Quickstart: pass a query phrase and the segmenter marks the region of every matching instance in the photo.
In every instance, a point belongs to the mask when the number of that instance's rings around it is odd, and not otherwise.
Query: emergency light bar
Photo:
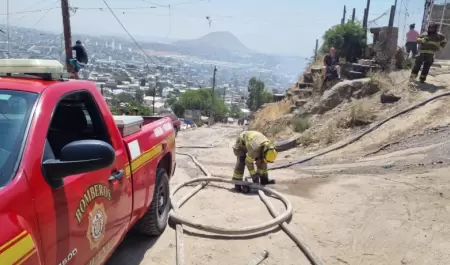
[[[13,75],[24,75],[37,76],[41,77],[45,79],[62,79],[64,72],[64,68],[62,64],[56,60],[40,59],[0,59],[0,74]]]

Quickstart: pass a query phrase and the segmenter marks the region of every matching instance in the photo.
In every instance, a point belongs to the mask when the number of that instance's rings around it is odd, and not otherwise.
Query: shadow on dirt
[[[147,236],[143,236],[131,233],[129,233],[125,238],[121,244],[119,245],[105,265],[137,265],[141,264],[145,254],[157,241],[159,237],[152,238]]]
[[[293,180],[285,181],[278,181],[274,188],[278,191],[287,194],[300,197],[305,197],[309,198],[312,197],[312,192],[319,187],[326,184],[331,181],[326,175],[322,177],[306,178],[302,178]]]
[[[422,91],[425,91],[431,93],[435,93],[440,90],[442,89],[442,87],[434,85],[435,84],[423,83],[417,83],[417,88]]]

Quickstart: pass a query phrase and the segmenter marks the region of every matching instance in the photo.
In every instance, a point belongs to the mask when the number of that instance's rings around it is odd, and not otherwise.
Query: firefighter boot
[[[256,175],[254,176],[252,176],[252,182],[255,184],[260,184],[260,176]]]
[[[234,184],[236,185],[234,187],[236,192],[241,192],[242,190],[242,185],[238,184]],[[242,181],[242,179],[238,178],[232,178],[233,181]]]
[[[242,185],[242,193],[247,194],[251,192],[251,189],[249,185]]]
[[[250,186],[246,185],[242,185],[242,190],[241,188],[242,192],[242,193],[247,194],[251,192],[251,190]]]
[[[426,79],[426,76],[425,75],[421,75],[419,78],[419,82],[421,83],[425,83]]]
[[[268,176],[269,175],[266,174],[262,175],[260,179],[261,181],[261,185],[265,186],[266,185],[275,184],[275,180],[269,180]]]

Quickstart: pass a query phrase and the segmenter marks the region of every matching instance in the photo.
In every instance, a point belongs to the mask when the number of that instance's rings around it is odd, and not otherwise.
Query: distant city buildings
[[[82,41],[85,45],[89,58],[89,66],[80,72],[81,77],[95,82],[97,87],[105,93],[107,100],[113,95],[125,93],[135,96],[138,90],[144,93],[151,89],[156,89],[157,97],[147,96],[143,97],[143,104],[153,107],[153,100],[156,111],[163,111],[167,106],[166,102],[168,98],[178,96],[186,91],[212,87],[213,66],[217,66],[216,85],[216,90],[223,94],[224,101],[229,107],[234,104],[238,105],[243,112],[247,112],[245,104],[248,80],[254,76],[263,80],[268,88],[284,91],[293,80],[292,75],[276,73],[273,71],[278,67],[266,67],[267,62],[248,62],[245,58],[240,61],[233,57],[233,61],[208,60],[175,52],[158,52],[158,56],[145,57],[141,52],[134,48],[134,44],[128,40],[119,38],[115,39],[91,36],[75,36],[71,39]],[[11,51],[10,58],[24,58],[55,59],[65,63],[65,55],[61,34],[53,34],[30,29],[11,27]],[[0,40],[0,58],[7,58],[6,42]],[[149,53],[156,54],[154,50],[148,49]]]

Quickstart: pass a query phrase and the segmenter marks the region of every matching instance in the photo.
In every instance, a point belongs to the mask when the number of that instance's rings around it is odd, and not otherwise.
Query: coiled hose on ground
[[[169,214],[171,222],[176,223],[176,265],[184,265],[183,225],[189,226],[204,231],[218,234],[229,235],[237,235],[252,234],[264,231],[279,225],[296,244],[305,255],[312,265],[321,265],[323,264],[316,255],[312,252],[310,247],[304,241],[304,240],[293,234],[287,225],[286,221],[292,216],[292,205],[286,197],[280,193],[269,188],[243,181],[235,181],[228,179],[213,177],[211,175],[201,163],[197,161],[195,157],[188,153],[176,152],[180,155],[189,156],[193,161],[202,171],[207,176],[190,180],[182,183],[175,187],[171,194],[172,208]],[[261,199],[265,204],[274,219],[259,225],[252,226],[233,229],[229,228],[223,228],[211,225],[207,225],[195,222],[181,216],[178,212],[180,207],[210,182],[216,182],[236,184],[247,185],[255,189],[258,189],[258,193]],[[265,193],[272,195],[281,200],[286,207],[286,211],[281,214],[278,214],[268,199]],[[190,184],[201,182],[189,193],[182,198],[178,203],[173,198],[177,191]]]
[[[182,224],[206,231],[221,234],[244,234],[258,232],[262,231],[274,226],[279,225],[290,237],[298,246],[313,265],[323,264],[320,260],[311,250],[304,241],[290,231],[285,221],[291,217],[292,213],[292,207],[289,201],[281,194],[268,188],[246,182],[237,182],[225,179],[212,177],[210,173],[189,153],[185,153],[177,152],[177,154],[189,156],[193,161],[203,172],[207,177],[190,180],[181,184],[175,188],[171,196],[172,202],[172,209],[170,213],[170,218],[176,222],[177,260],[177,265],[184,265],[184,256],[182,236],[183,232]],[[236,183],[250,186],[257,189],[261,199],[266,205],[271,214],[275,219],[258,226],[250,227],[246,227],[239,229],[228,229],[196,223],[182,217],[178,213],[178,209],[187,201],[210,182]],[[385,119],[380,121],[367,130],[345,142],[339,145],[319,153],[303,159],[296,160],[283,164],[270,167],[269,170],[273,170],[285,168],[306,162],[318,157],[343,148],[357,141],[366,135],[374,131],[387,122],[395,118],[442,97],[450,96],[450,92],[446,92],[429,98],[391,116]],[[283,214],[278,215],[268,200],[264,192],[274,195],[280,199],[288,209]],[[187,185],[196,182],[202,182],[197,186],[177,203],[173,201],[173,196],[178,190]],[[181,146],[177,148],[213,148],[214,144],[207,146]]]

